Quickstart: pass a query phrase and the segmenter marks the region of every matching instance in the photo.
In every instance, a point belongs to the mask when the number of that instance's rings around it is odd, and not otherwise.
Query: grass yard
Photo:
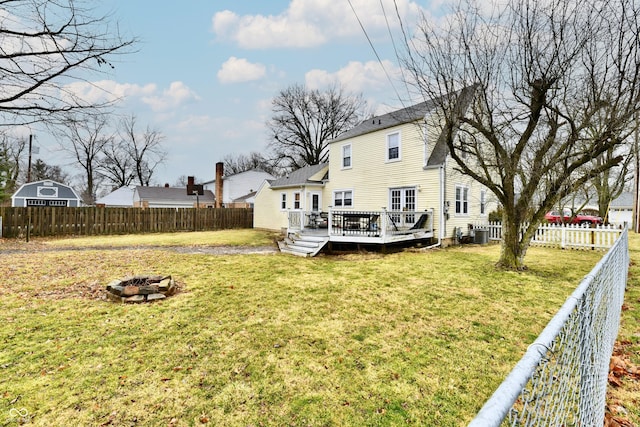
[[[0,425],[17,425],[22,419],[38,426],[181,426],[204,425],[237,426],[454,426],[467,424],[588,271],[595,265],[603,253],[531,248],[527,260],[530,269],[526,273],[498,272],[493,266],[498,257],[499,246],[477,246],[390,254],[357,254],[306,259],[279,254],[215,255],[181,253],[157,246],[270,244],[274,236],[250,230],[205,233],[35,241],[36,252],[6,252],[16,244],[0,243],[0,308]],[[143,305],[120,305],[96,299],[106,282],[136,274],[173,274],[183,291],[164,301]],[[623,330],[636,350],[638,346],[637,312],[627,310]],[[640,258],[640,244],[634,235],[635,255]],[[100,246],[124,246],[116,251]],[[640,275],[635,266],[634,286]]]

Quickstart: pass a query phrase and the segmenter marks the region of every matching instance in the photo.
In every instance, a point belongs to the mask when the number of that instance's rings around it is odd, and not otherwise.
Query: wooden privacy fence
[[[79,208],[45,207],[0,207],[0,237],[26,237],[28,229],[30,236],[99,235],[186,231],[198,231],[237,228],[253,228],[253,210],[242,208],[224,208],[220,209],[206,208],[196,209],[188,208],[111,208],[83,207]]]

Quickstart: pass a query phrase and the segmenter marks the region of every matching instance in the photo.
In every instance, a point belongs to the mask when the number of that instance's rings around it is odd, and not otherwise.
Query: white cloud
[[[149,84],[142,86],[135,84],[123,84],[110,80],[103,80],[94,82],[75,82],[64,86],[62,90],[62,95],[63,99],[74,97],[81,99],[85,102],[94,104],[105,102],[112,102],[131,97],[143,96],[153,94],[157,88],[155,84]]]
[[[161,95],[143,96],[142,100],[151,107],[153,111],[165,111],[176,108],[190,101],[199,99],[198,95],[182,82],[180,81],[175,81],[170,84],[168,89],[164,90]]]
[[[217,74],[218,78],[221,83],[237,83],[258,80],[265,76],[266,72],[266,68],[264,65],[257,63],[251,63],[243,58],[230,57],[227,61],[223,63],[221,68]]]
[[[338,83],[342,87],[351,92],[361,92],[373,90],[385,90],[389,88],[390,83],[385,73],[385,69],[391,79],[398,81],[401,74],[400,69],[394,65],[391,61],[383,60],[384,70],[380,63],[376,61],[370,61],[365,63],[354,61],[348,63],[348,65],[334,73],[323,70],[315,69],[306,73],[305,78],[306,86],[312,89],[318,89]]]
[[[351,0],[356,13],[355,15],[348,2],[329,0],[292,0],[286,10],[278,15],[248,15],[240,16],[229,10],[216,13],[212,19],[212,27],[215,34],[222,39],[229,39],[237,43],[241,48],[254,49],[289,47],[295,48],[319,46],[333,39],[358,35],[362,36],[362,31],[356,18],[356,14],[370,35],[385,34],[388,25],[393,28],[399,28],[395,7],[405,23],[413,22],[422,10],[418,4],[409,0],[382,0],[383,9],[377,1],[374,5],[370,0]]]

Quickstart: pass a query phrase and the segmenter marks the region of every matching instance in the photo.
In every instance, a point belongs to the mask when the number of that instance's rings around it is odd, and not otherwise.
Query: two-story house
[[[435,102],[428,101],[369,119],[329,143],[329,165],[314,165],[295,172],[286,177],[263,184],[256,197],[253,227],[287,231],[289,246],[296,251],[313,254],[319,247],[331,242],[374,244],[382,245],[418,240],[438,244],[447,244],[469,234],[470,224],[486,221],[490,209],[487,189],[455,170],[454,162],[449,156]]]

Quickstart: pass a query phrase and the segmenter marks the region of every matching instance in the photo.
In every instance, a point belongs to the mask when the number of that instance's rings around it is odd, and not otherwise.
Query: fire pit
[[[113,281],[106,286],[107,298],[115,302],[128,303],[141,303],[161,300],[173,295],[177,292],[177,286],[171,276],[145,276],[141,275]]]

